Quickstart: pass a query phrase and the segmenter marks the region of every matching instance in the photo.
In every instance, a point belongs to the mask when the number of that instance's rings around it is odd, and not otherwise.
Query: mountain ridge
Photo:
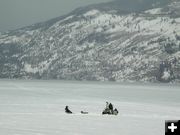
[[[160,0],[160,2],[156,4],[156,0],[141,0],[145,2],[140,3],[143,5],[139,5],[138,1],[142,1],[140,0],[114,0],[116,1],[107,2],[96,4],[92,4],[87,6],[83,6],[75,9],[69,13],[68,13],[64,15],[53,18],[46,21],[36,23],[28,26],[24,26],[24,27],[13,30],[8,31],[4,32],[2,32],[2,34],[4,33],[11,32],[23,29],[36,29],[36,27],[43,27],[43,25],[52,25],[53,23],[63,19],[73,14],[80,14],[82,12],[87,12],[85,11],[96,9],[104,11],[104,10],[108,10],[112,9],[119,10],[119,13],[124,13],[128,14],[130,13],[143,11],[148,9],[153,8],[153,4],[155,8],[160,6],[161,7],[166,5],[171,1],[169,0]],[[133,7],[135,7],[135,9],[129,9],[129,4],[127,3],[131,3],[130,5]],[[136,8],[137,4],[140,8],[138,11]],[[143,8],[141,7],[144,5],[148,5]],[[120,9],[123,8],[124,10]],[[150,3],[145,3],[148,2]]]
[[[179,82],[179,74],[180,70],[179,61],[180,32],[179,28],[180,22],[180,3],[177,1],[162,7],[134,12],[129,12],[125,14],[113,9],[103,10],[99,10],[99,6],[105,7],[102,4],[79,8],[68,14],[51,20],[26,27],[16,30],[0,34],[0,61],[1,65],[0,70],[0,78],[19,78],[52,79],[81,80],[97,80],[128,81],[173,82],[171,81]]]

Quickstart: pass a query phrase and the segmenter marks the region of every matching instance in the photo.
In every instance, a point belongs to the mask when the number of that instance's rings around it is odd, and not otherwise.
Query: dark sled
[[[88,114],[88,112],[81,111],[81,114]]]

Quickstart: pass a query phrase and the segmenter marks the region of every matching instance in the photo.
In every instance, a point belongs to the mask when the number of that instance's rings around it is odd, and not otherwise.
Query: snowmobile
[[[102,113],[102,115],[108,114],[109,115],[118,115],[118,110],[116,109],[112,110],[107,108],[105,108]]]

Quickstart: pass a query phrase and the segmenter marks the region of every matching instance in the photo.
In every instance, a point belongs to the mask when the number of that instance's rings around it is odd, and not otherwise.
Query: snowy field
[[[138,84],[97,82],[48,81],[35,81],[37,80],[30,81],[0,80],[0,135],[164,135],[165,121],[166,120],[180,119],[180,86],[176,85],[154,84],[153,85],[147,84]],[[106,101],[112,102],[114,106],[119,110],[120,114],[117,116],[107,116],[109,115],[102,116],[101,113],[105,106]],[[64,113],[64,109],[67,104],[74,114],[70,115]],[[89,114],[80,114],[80,110],[89,112]]]

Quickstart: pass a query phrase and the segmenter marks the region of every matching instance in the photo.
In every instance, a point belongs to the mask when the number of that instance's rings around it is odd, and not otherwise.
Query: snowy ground
[[[164,125],[165,120],[180,119],[180,86],[164,85],[152,84],[154,85],[146,84],[147,85],[139,84],[116,83],[88,82],[48,81],[30,81],[0,80],[0,134],[3,135],[164,135]],[[105,106],[106,101],[111,101],[120,113],[118,116],[102,116],[101,113]],[[70,108],[75,114],[69,115],[64,113],[64,107],[68,104]],[[81,110],[90,112],[88,115],[79,114]]]

